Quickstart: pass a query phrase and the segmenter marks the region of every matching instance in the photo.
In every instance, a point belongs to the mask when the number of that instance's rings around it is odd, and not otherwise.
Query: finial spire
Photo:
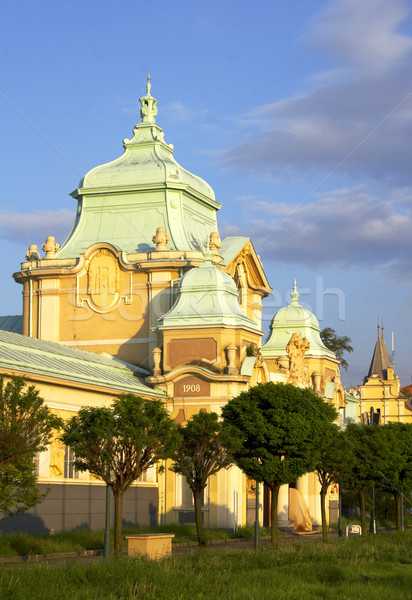
[[[377,330],[378,334],[377,338],[378,337],[379,340],[380,336],[380,327],[379,318],[378,316]]]
[[[157,100],[151,96],[151,77],[149,72],[147,78],[146,91],[146,95],[139,99],[140,103],[141,103],[140,114],[143,123],[155,123],[155,119],[157,114]]]
[[[290,295],[291,295],[292,300],[291,304],[294,305],[299,305],[298,298],[299,300],[300,295],[298,291],[297,290],[296,279],[294,279],[294,283],[293,290]]]

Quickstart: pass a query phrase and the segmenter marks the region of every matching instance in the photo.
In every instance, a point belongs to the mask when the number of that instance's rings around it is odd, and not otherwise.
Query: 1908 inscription
[[[175,396],[210,396],[210,383],[192,375],[191,376],[187,376],[175,383],[175,391],[174,389]]]

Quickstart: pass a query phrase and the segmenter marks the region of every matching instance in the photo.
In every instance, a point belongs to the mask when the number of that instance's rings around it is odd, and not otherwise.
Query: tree
[[[38,390],[33,386],[28,386],[23,377],[12,377],[7,381],[2,377],[0,381],[0,512],[7,516],[18,512],[23,512],[37,503],[44,497],[39,493],[34,472],[34,458],[37,453],[46,449],[51,439],[53,430],[59,429],[63,422],[45,406]]]
[[[412,424],[394,422],[390,422],[382,426],[378,426],[374,427],[376,440],[374,451],[374,463],[378,472],[376,480],[377,485],[383,490],[392,493],[395,504],[395,511],[396,527],[399,532],[401,529],[401,500],[402,494],[408,493],[412,488]]]
[[[16,459],[15,463],[8,463],[0,467],[0,512],[4,517],[13,515],[20,512],[24,512],[38,503],[44,498],[45,494],[41,495],[37,485],[37,481],[33,460],[29,457],[23,457]]]
[[[233,454],[235,462],[246,474],[249,478],[265,483],[271,491],[271,540],[274,547],[277,543],[277,520],[278,496],[281,485],[293,483],[300,477],[314,468],[325,429],[337,416],[333,406],[325,402],[309,389],[301,389],[289,384],[271,383],[260,384],[232,399],[222,408],[222,416],[229,435],[233,441]]]
[[[145,471],[160,460],[166,458],[178,440],[175,423],[171,420],[162,402],[158,400],[147,400],[132,394],[123,394],[116,399],[110,407],[87,407],[82,409],[66,423],[61,440],[72,449],[75,455],[74,465],[77,470],[88,471],[108,484],[112,490],[115,502],[115,530],[114,541],[115,555],[118,556],[121,550],[122,536],[122,511],[124,494],[133,482]]]
[[[374,427],[356,424],[349,424],[345,431],[345,439],[347,443],[347,453],[345,463],[341,465],[339,475],[339,481],[344,487],[355,491],[358,498],[362,530],[362,535],[366,536],[367,532],[366,511],[366,500],[365,496],[367,488],[379,477],[379,473],[375,465],[376,452],[378,447],[376,444],[376,432],[379,428],[378,426]]]
[[[336,356],[340,361],[342,368],[346,370],[348,369],[348,364],[346,360],[343,356],[344,352],[348,352],[349,353],[353,351],[353,347],[351,345],[351,339],[346,336],[338,336],[335,331],[335,330],[329,327],[327,327],[320,331],[320,336],[325,346],[336,354]]]
[[[342,433],[337,425],[331,424],[329,428],[325,431],[325,435],[322,441],[317,462],[315,468],[321,488],[320,494],[322,526],[322,533],[323,541],[327,542],[328,530],[326,519],[326,498],[329,487],[334,483],[338,483],[340,474],[344,469],[348,470],[352,466],[350,449]]]
[[[233,460],[228,449],[229,443],[222,433],[222,425],[219,421],[216,413],[200,412],[187,421],[186,426],[178,426],[181,439],[179,447],[170,455],[174,462],[171,470],[184,476],[193,494],[198,542],[200,546],[207,543],[204,532],[201,513],[202,499],[209,477],[217,473],[220,469],[229,467]]]

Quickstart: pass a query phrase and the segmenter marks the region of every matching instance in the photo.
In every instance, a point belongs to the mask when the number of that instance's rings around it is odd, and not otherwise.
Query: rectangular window
[[[80,472],[75,470],[74,465],[75,456],[74,453],[69,446],[65,447],[64,470],[64,478],[73,479],[79,479]]]
[[[192,508],[194,505],[193,494],[191,489],[187,483],[185,478],[181,474],[176,474],[175,485],[175,492],[176,502],[175,506],[185,508]],[[205,508],[208,506],[208,484],[204,491],[202,502],[202,507]]]

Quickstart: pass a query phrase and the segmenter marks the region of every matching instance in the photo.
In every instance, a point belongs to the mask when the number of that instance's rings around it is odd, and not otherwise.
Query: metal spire
[[[291,304],[293,305],[297,305],[299,304],[298,300],[300,296],[299,292],[297,290],[296,279],[294,279],[294,285],[293,290],[290,295],[291,295],[292,300]]]
[[[143,123],[156,123],[155,119],[157,114],[157,99],[153,98],[150,93],[151,89],[151,77],[149,72],[147,78],[146,91],[146,95],[139,99],[140,103],[141,103],[140,114]]]

